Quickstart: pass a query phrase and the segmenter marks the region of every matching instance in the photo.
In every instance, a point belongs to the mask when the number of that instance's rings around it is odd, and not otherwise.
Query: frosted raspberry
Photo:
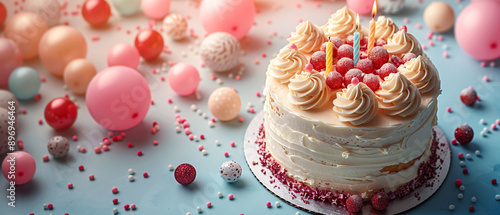
[[[320,71],[325,68],[326,58],[326,53],[322,51],[316,51],[311,57],[310,62],[315,70]]]
[[[344,44],[340,46],[337,51],[337,57],[340,58],[346,57],[352,59],[353,57],[353,47],[349,45],[345,44]]]
[[[389,204],[389,199],[387,195],[383,192],[378,192],[371,198],[371,202],[374,209],[375,208],[377,210],[384,210]]]
[[[360,46],[364,46],[368,44],[368,40],[367,37],[364,37],[360,39]]]
[[[353,46],[353,44],[354,40],[353,35],[349,35],[345,40],[345,44],[347,44],[351,46]]]
[[[331,37],[330,40],[334,45],[337,49],[338,48],[343,44],[342,39],[341,39],[338,37]]]
[[[367,74],[363,77],[363,81],[362,82],[366,84],[372,91],[376,91],[379,87],[379,80],[377,76],[373,74]]]
[[[375,43],[375,46],[382,46],[387,44],[387,42],[386,41],[382,39],[378,39]]]
[[[397,67],[398,67],[402,64],[403,64],[402,60],[398,57],[394,55],[391,57],[391,62]]]
[[[176,180],[179,184],[186,185],[191,183],[195,180],[196,176],[196,172],[195,168],[191,165],[186,163],[184,163],[180,165],[175,169],[174,176]]]
[[[332,56],[334,59],[337,55],[337,46],[336,48],[335,43],[332,48]],[[322,44],[320,48],[320,51],[322,51],[326,53],[327,46],[328,42],[326,42]]]
[[[386,49],[382,47],[378,46],[377,46],[373,48],[372,48],[368,55],[368,58],[373,61],[374,65],[376,68],[380,68],[383,65],[388,62],[389,58],[389,55]]]
[[[363,199],[358,195],[353,195],[349,197],[346,202],[346,206],[348,210],[348,211],[352,212],[356,212],[360,211],[363,205]]]
[[[359,69],[363,72],[369,74],[369,73],[373,73],[374,69],[374,66],[372,61],[368,59],[360,59],[355,66],[355,68]]]
[[[363,72],[361,70],[357,69],[351,69],[345,74],[344,79],[344,84],[346,87],[351,83],[351,79],[355,77],[359,80],[363,80]]]
[[[397,73],[397,67],[390,63],[385,63],[380,69],[378,73],[378,74],[383,81],[384,79],[384,78],[388,76],[392,73]]]
[[[475,90],[471,88],[467,88],[463,90],[462,90],[460,94],[460,98],[463,103],[469,106],[470,106],[474,105],[477,100],[477,94]]]
[[[416,58],[416,55],[413,53],[407,53],[409,54],[405,54],[402,59],[402,63],[405,63],[411,60],[412,59]]]
[[[338,89],[342,87],[343,80],[344,80],[343,76],[339,73],[335,71],[333,71],[329,73],[326,78],[326,84],[332,89]]]
[[[352,59],[348,58],[344,57],[346,58],[342,58],[337,62],[336,67],[336,71],[340,73],[341,75],[345,75],[349,70],[354,68],[354,63]]]
[[[473,138],[474,134],[474,132],[472,128],[466,123],[465,123],[456,128],[454,134],[457,141],[462,144],[467,144],[471,142]]]

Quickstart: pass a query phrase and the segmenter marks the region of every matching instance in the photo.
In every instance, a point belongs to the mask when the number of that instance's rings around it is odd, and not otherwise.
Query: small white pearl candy
[[[463,194],[461,193],[460,192],[457,196],[458,199],[463,199]]]
[[[176,126],[176,132],[179,133],[182,131],[181,127],[180,126]]]
[[[470,160],[472,158],[471,155],[472,154],[466,154],[466,158]]]
[[[500,201],[500,194],[496,194],[495,196],[495,200]]]
[[[210,127],[214,127],[215,126],[214,122],[210,121],[209,120],[208,124]]]
[[[203,113],[202,116],[205,120],[206,119],[208,118],[208,115],[205,113]]]
[[[168,168],[170,171],[174,170],[174,169],[173,165],[169,164],[168,167]]]
[[[128,172],[131,176],[132,175],[136,172],[134,172],[133,169],[129,169]]]
[[[276,207],[281,207],[281,205],[279,201],[276,201],[275,204]]]
[[[462,184],[459,188],[460,191],[464,191],[465,190],[465,186],[463,185]]]
[[[129,181],[134,181],[135,180],[133,175],[129,175],[128,177]]]
[[[180,112],[180,110],[178,106],[174,106],[174,111],[176,112]]]
[[[219,146],[221,145],[219,140],[215,140],[216,145]]]
[[[186,215],[191,215],[191,213],[189,212],[187,212]]]
[[[464,161],[460,161],[460,165],[461,167],[465,167],[465,162]]]
[[[479,150],[476,150],[475,152],[476,156],[480,156],[481,155]]]
[[[197,112],[198,115],[202,115],[203,113],[201,109],[198,109]]]
[[[202,209],[199,205],[197,208],[198,213],[201,213],[202,211]]]
[[[471,200],[472,203],[478,202],[477,201],[476,197],[472,197]]]
[[[193,104],[190,106],[191,110],[195,111],[199,109],[198,108],[195,104]]]
[[[205,149],[203,149],[202,152],[203,155],[207,155],[207,150]]]
[[[455,209],[455,207],[452,203],[450,206],[449,204],[449,209],[450,211],[454,211]]]
[[[116,214],[118,213],[118,209],[116,208],[117,207],[113,208],[113,213]]]
[[[301,215],[301,213],[300,212],[296,212],[295,215]]]
[[[484,119],[480,119],[479,123],[483,125],[487,123],[486,122]]]
[[[221,85],[223,83],[221,79],[217,78],[216,81],[217,84]]]
[[[223,195],[222,192],[218,192],[217,194],[219,198],[222,198]]]
[[[48,209],[48,204],[43,204],[43,208],[46,209]]]

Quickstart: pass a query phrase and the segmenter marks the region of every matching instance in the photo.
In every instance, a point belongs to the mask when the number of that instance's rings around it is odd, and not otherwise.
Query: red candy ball
[[[361,70],[357,69],[351,69],[345,74],[344,79],[344,86],[346,86],[346,87],[350,84],[352,79],[356,77],[359,80],[363,80],[363,72]]]
[[[334,47],[338,48],[343,44],[342,39],[341,39],[338,37],[332,37],[331,36],[330,41],[333,43]]]
[[[195,180],[196,176],[196,172],[195,168],[191,165],[186,163],[184,163],[180,165],[175,169],[174,176],[176,180],[179,184],[186,185],[191,183]]]
[[[368,74],[373,72],[374,70],[375,69],[372,61],[368,59],[360,59],[355,66],[355,68],[359,69],[363,72]]]
[[[383,192],[379,192],[379,193],[374,194],[372,198],[371,199],[372,206],[377,210],[384,210],[389,204],[389,199],[387,195]]]
[[[63,97],[59,97],[54,99],[47,104],[44,114],[46,122],[52,127],[56,130],[63,130],[71,127],[76,120],[77,116],[77,107],[72,101],[68,99]]]
[[[140,31],[137,35],[135,39],[135,46],[139,52],[142,57],[146,60],[153,60],[157,58],[161,53],[163,51],[164,45],[164,41],[161,35],[161,34],[154,30],[150,29],[145,29]]]
[[[106,1],[102,0],[86,0],[83,5],[82,8],[82,15],[86,22],[87,21],[90,25],[94,26],[98,26],[106,24],[108,20],[111,15],[111,9],[109,5]]]
[[[392,73],[397,73],[397,67],[390,63],[385,63],[380,69],[378,73],[378,74],[382,80],[383,80]]]
[[[397,67],[399,67],[402,63],[403,65],[403,61],[398,57],[394,55],[391,57],[391,62]]]
[[[341,75],[345,75],[350,69],[354,68],[354,63],[352,59],[348,58],[342,58],[337,62],[336,67],[336,71],[340,73]]]
[[[464,104],[469,106],[473,106],[477,100],[477,94],[475,90],[471,88],[467,88],[463,90],[462,90],[460,94],[460,98],[461,100]]]
[[[332,47],[332,56],[334,59],[337,55],[337,48],[334,44]],[[322,44],[320,48],[320,51],[322,51],[326,53],[327,46],[328,42],[326,42]]]
[[[353,46],[354,40],[353,36],[351,35],[349,35],[345,40],[345,44],[347,44],[351,46]]]
[[[373,61],[375,68],[379,68],[383,65],[388,62],[389,58],[389,55],[386,49],[380,46],[375,46],[377,47],[372,48],[368,55],[368,58]]]
[[[473,138],[474,134],[474,132],[472,128],[466,123],[463,124],[456,128],[455,133],[454,131],[455,138],[459,143],[463,144],[467,144],[471,142]]]
[[[7,11],[5,7],[1,1],[0,4],[0,25],[1,27],[6,19],[7,15]]]
[[[358,195],[353,195],[349,197],[346,202],[346,206],[349,212],[357,212],[361,210],[363,205],[363,198]]]
[[[352,59],[353,57],[353,47],[349,45],[345,44],[339,47],[337,51],[337,56],[338,58],[342,58],[346,57]]]
[[[379,87],[379,80],[377,76],[373,74],[367,74],[363,77],[363,81],[362,82],[366,84],[372,91],[376,91]]]
[[[335,71],[333,71],[329,73],[326,78],[326,84],[332,89],[338,89],[342,87],[343,80],[344,80],[343,76],[339,73]]]
[[[310,62],[315,70],[320,71],[326,67],[326,53],[322,51],[316,51],[311,57]]]

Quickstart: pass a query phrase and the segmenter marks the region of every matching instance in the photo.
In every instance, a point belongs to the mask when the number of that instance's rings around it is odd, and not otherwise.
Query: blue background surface
[[[0,214],[112,214],[112,208],[117,207],[121,214],[185,214],[189,212],[197,214],[196,207],[200,206],[205,214],[294,214],[299,211],[303,214],[308,214],[281,201],[281,208],[273,206],[279,199],[265,189],[254,177],[246,164],[242,147],[244,135],[248,124],[254,115],[244,110],[248,102],[254,103],[256,112],[262,111],[263,103],[255,94],[263,89],[266,69],[271,58],[287,43],[286,36],[294,30],[300,19],[309,20],[320,26],[329,18],[329,13],[341,8],[346,2],[340,1],[271,1],[257,0],[256,4],[260,12],[256,15],[256,24],[241,44],[245,54],[241,57],[245,70],[240,82],[223,74],[214,74],[224,82],[221,86],[209,78],[210,69],[199,67],[201,61],[197,53],[197,40],[190,38],[177,43],[165,39],[173,54],[163,54],[157,62],[141,64],[139,71],[144,74],[150,85],[155,103],[142,123],[126,132],[125,140],[110,145],[110,151],[95,155],[93,149],[108,132],[97,125],[90,116],[85,106],[84,97],[74,96],[79,106],[78,119],[72,128],[62,132],[53,131],[46,123],[38,126],[38,120],[43,118],[44,107],[52,99],[70,92],[64,90],[62,80],[50,74],[38,60],[25,61],[25,65],[35,67],[47,80],[41,87],[42,100],[38,101],[21,102],[21,108],[27,108],[27,115],[18,115],[19,139],[23,139],[25,150],[32,154],[37,164],[37,171],[30,183],[16,187],[16,208],[7,207],[7,197],[0,198]],[[470,123],[476,134],[472,143],[466,146],[452,146],[452,162],[448,177],[436,194],[407,214],[467,214],[469,206],[474,205],[478,214],[492,214],[500,210],[500,202],[495,200],[495,195],[500,193],[500,186],[490,184],[493,177],[500,181],[500,131],[489,131],[486,137],[480,136],[480,131],[500,117],[500,67],[481,67],[480,62],[469,57],[460,49],[455,40],[453,31],[442,34],[444,41],[433,40],[435,45],[424,50],[439,70],[443,91],[439,99],[438,123],[448,138],[452,140],[454,128],[463,123]],[[113,17],[107,27],[94,29],[89,27],[80,16],[63,16],[62,22],[67,21],[82,32],[87,40],[88,50],[87,59],[95,63],[98,70],[106,68],[106,54],[110,47],[119,42],[133,44],[137,25],[146,28],[148,19],[140,13],[130,17]],[[208,127],[208,121],[190,109],[190,105],[194,104],[211,117],[207,105],[208,95],[220,86],[236,88],[241,96],[242,108],[240,115],[246,120],[242,123],[235,121],[224,123],[217,122],[214,128]],[[202,78],[199,89],[201,99],[197,100],[194,96],[182,97],[175,95],[166,82],[159,81],[167,73],[151,74],[152,68],[160,68],[164,61],[188,62],[198,67]],[[403,23],[403,18],[409,18],[408,31],[416,36],[423,45],[428,43],[426,36],[429,30],[423,22],[422,14],[429,0],[419,3],[415,0],[408,0],[402,13],[391,16],[399,27]],[[76,134],[80,136],[78,141],[71,141],[70,156],[61,160],[42,161],[43,155],[48,155],[46,144],[53,135],[63,135],[69,139]],[[197,169],[197,177],[194,183],[187,186],[179,185],[167,167],[170,163],[175,166],[186,162],[192,164]],[[239,181],[232,184],[226,183],[217,175],[220,164],[227,160],[235,160],[243,166],[243,174]],[[182,1],[173,1],[170,11],[192,16],[188,23],[201,38],[205,34],[198,20],[197,9]],[[180,108],[180,115],[188,120],[195,135],[204,134],[207,138],[198,142],[190,141],[184,133],[175,133],[174,104]],[[474,86],[482,100],[474,107],[468,107],[461,103],[459,96],[460,91],[469,86]],[[472,160],[465,160],[469,173],[464,175],[457,156],[459,152],[472,154]],[[454,8],[456,16],[470,1],[444,0]],[[460,201],[456,196],[460,191],[454,184],[455,179],[461,179],[466,188],[463,192],[464,198]],[[8,7],[10,19],[13,9],[19,9],[12,0],[2,1]],[[160,131],[153,135],[149,131],[154,120],[160,124]],[[7,181],[0,178],[0,193],[7,193]],[[81,1],[70,1],[67,12],[71,13]],[[135,203],[139,209],[125,211],[122,205]],[[136,173],[134,182],[128,181],[128,171],[131,167]],[[205,157],[197,148],[202,143],[209,153]],[[79,153],[76,149],[78,145],[86,147],[88,153]],[[55,205],[53,210],[44,210],[42,206],[49,203]],[[448,47],[449,58],[442,57],[445,43]],[[369,17],[362,17],[363,25],[368,26]],[[492,81],[486,83],[481,79],[487,74]],[[111,187],[118,187],[120,193],[112,194]],[[100,41],[91,41],[93,35],[100,35]],[[78,165],[85,165],[85,172],[78,171]],[[142,172],[149,172],[150,178],[142,178]],[[450,203],[457,207],[453,212],[448,210]],[[112,198],[119,198],[119,204],[113,205]],[[87,178],[92,173],[96,178],[93,182]],[[145,154],[139,157],[135,154],[141,149]],[[67,183],[73,183],[74,189],[67,189]],[[268,201],[274,204],[270,209],[265,206]],[[125,145],[131,141],[135,147],[129,148]],[[211,209],[204,205],[209,201],[213,204]],[[474,154],[475,150],[481,150],[481,157]],[[473,196],[477,198],[476,204],[469,201]],[[230,193],[234,194],[234,201],[227,198]],[[121,25],[122,31],[115,30],[115,25]],[[446,107],[452,107],[453,113],[446,112]],[[223,199],[216,196],[219,191],[223,193]],[[159,146],[153,146],[154,139],[159,141]],[[480,119],[484,119],[488,124],[479,124]],[[173,105],[167,102],[168,97],[173,99]],[[422,29],[415,28],[417,23],[422,24]],[[125,34],[125,29],[130,29],[132,34]],[[236,147],[229,146],[232,141],[236,142]],[[221,145],[217,146],[214,140],[219,140]],[[272,36],[273,31],[277,32],[278,36]],[[230,156],[224,157],[226,150]]]

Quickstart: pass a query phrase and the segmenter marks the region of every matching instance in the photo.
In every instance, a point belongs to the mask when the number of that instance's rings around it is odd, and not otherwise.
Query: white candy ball
[[[26,1],[26,3],[24,7],[25,11],[32,12],[38,15],[45,21],[48,26],[53,26],[58,24],[61,17],[61,6],[58,0],[28,0],[30,1]]]
[[[14,101],[14,105],[16,114],[22,111],[19,108],[19,103],[15,96],[10,91],[6,90],[0,89],[0,108],[5,108],[3,109],[9,110],[9,108],[11,105],[10,106],[9,101]]]
[[[165,17],[163,21],[163,29],[166,35],[171,37],[171,38],[175,40],[179,40],[185,37],[188,26],[188,24],[185,17],[179,14],[172,13]]]
[[[141,2],[141,0],[112,0],[112,3],[114,7],[121,15],[125,15],[125,16],[134,14],[135,13],[139,10]]]
[[[393,14],[401,12],[404,8],[405,2],[405,0],[380,0],[376,3],[378,3],[378,8],[382,11],[387,14]]]
[[[242,170],[241,166],[236,162],[234,161],[227,161],[223,163],[220,168],[220,174],[223,179],[227,182],[233,182],[237,181],[240,176],[241,176]]]
[[[49,153],[55,158],[62,158],[66,156],[68,154],[70,146],[68,139],[64,138],[66,137],[58,136],[54,136],[56,137],[51,138],[47,146]]]
[[[233,68],[237,65],[239,61],[240,49],[240,45],[238,41],[235,37],[228,33],[222,32],[217,32],[209,35],[203,42],[201,46],[200,54],[202,59],[208,67],[217,72],[226,71]]]

